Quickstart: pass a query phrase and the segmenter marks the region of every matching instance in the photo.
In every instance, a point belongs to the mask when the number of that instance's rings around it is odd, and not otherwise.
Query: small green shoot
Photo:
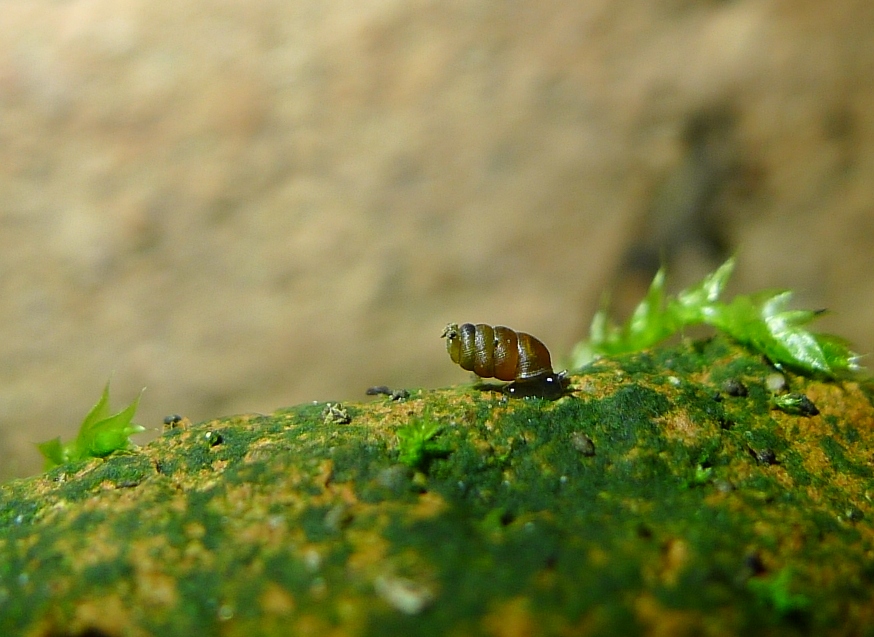
[[[647,294],[624,325],[617,325],[609,319],[606,309],[602,308],[593,318],[589,342],[577,344],[572,355],[572,367],[580,368],[595,357],[637,351],[648,348],[689,326],[705,324],[716,328],[744,346],[767,357],[778,368],[785,366],[809,375],[832,378],[859,371],[858,355],[851,350],[847,342],[833,335],[812,333],[804,327],[823,312],[785,309],[792,296],[792,291],[769,291],[751,295],[741,295],[726,303],[719,299],[734,268],[734,259],[730,258],[700,282],[670,297],[665,294],[666,276],[663,268],[656,273]]]
[[[399,452],[398,461],[414,469],[422,469],[429,459],[448,454],[448,449],[442,445],[433,441],[434,437],[442,431],[443,427],[426,416],[414,420],[409,424],[397,429]]]
[[[791,592],[792,573],[790,567],[785,567],[773,576],[765,578],[751,578],[747,583],[748,589],[760,600],[773,608],[779,615],[784,616],[804,611],[810,606],[811,600],[805,595]]]
[[[804,394],[797,393],[788,393],[775,396],[771,399],[772,406],[790,415],[799,415],[808,417],[818,415],[820,412],[813,402]]]
[[[45,470],[70,462],[90,458],[103,458],[117,451],[130,449],[133,445],[128,436],[144,431],[145,428],[132,422],[140,399],[141,394],[128,406],[114,415],[109,414],[109,382],[107,382],[101,397],[88,413],[82,423],[77,437],[70,442],[62,443],[60,437],[36,445],[45,459]]]
[[[708,467],[698,464],[693,471],[692,475],[687,478],[684,484],[685,488],[691,488],[705,485],[711,482],[713,478],[713,468],[708,466]]]

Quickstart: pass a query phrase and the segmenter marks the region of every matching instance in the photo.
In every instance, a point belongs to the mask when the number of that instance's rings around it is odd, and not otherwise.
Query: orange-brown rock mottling
[[[638,298],[661,255],[683,286],[738,251],[737,290],[789,287],[799,292],[799,306],[834,310],[826,330],[847,336],[865,353],[874,348],[874,37],[874,4],[868,0],[696,0],[347,1],[287,0],[3,0],[0,15],[0,392],[0,479],[35,474],[41,464],[32,442],[72,434],[81,415],[110,374],[119,396],[148,388],[141,406],[142,425],[158,427],[167,413],[182,412],[195,420],[315,400],[358,400],[371,384],[441,386],[459,378],[429,336],[452,319],[507,325],[540,336],[558,358],[582,338],[606,288],[617,303]]]
[[[129,453],[60,467],[42,476],[0,485],[0,633],[39,637],[78,635],[383,635],[387,634],[544,635],[805,635],[860,635],[874,619],[874,571],[869,567],[874,548],[872,387],[858,381],[819,382],[784,373],[791,390],[814,399],[819,415],[791,415],[775,409],[765,382],[774,369],[718,339],[601,361],[573,378],[577,391],[556,401],[514,400],[477,388],[413,391],[408,400],[343,405],[352,420],[347,424],[325,422],[326,405],[311,403],[265,415],[235,416],[167,430],[161,438]],[[401,428],[436,423],[440,431],[420,455],[405,453]],[[724,392],[741,383],[748,392]],[[417,457],[415,468],[398,460]]]

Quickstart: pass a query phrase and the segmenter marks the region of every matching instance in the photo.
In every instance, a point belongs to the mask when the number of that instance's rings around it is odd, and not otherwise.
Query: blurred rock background
[[[465,382],[469,375],[450,363],[438,335],[447,321],[498,323],[534,333],[560,358],[581,337],[607,288],[621,311],[639,298],[660,258],[672,268],[674,288],[690,282],[738,250],[740,261],[731,292],[786,286],[798,290],[797,306],[834,310],[818,327],[849,337],[860,351],[874,352],[874,4],[867,0],[679,0],[493,1],[362,0],[326,3],[303,0],[5,0],[0,15],[0,477],[34,473],[42,463],[31,443],[59,435],[70,438],[111,375],[114,407],[124,406],[146,385],[138,422],[157,429],[164,415],[179,412],[195,420],[316,400],[359,400],[369,385],[426,387]]]

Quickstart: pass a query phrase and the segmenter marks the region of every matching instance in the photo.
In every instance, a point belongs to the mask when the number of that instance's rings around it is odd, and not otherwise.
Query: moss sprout
[[[90,458],[103,458],[115,452],[130,449],[132,445],[129,436],[142,432],[145,428],[132,422],[141,396],[137,396],[132,403],[117,413],[110,415],[109,404],[109,382],[107,382],[101,397],[88,413],[82,423],[76,438],[70,442],[62,443],[60,437],[37,444],[39,450],[45,458],[45,470],[70,462]]]
[[[399,454],[397,459],[402,463],[414,469],[422,469],[430,459],[448,454],[448,450],[444,445],[437,443],[433,440],[443,429],[442,425],[432,420],[430,416],[425,415],[398,429],[397,433]]]
[[[771,577],[753,578],[747,582],[748,589],[760,600],[773,608],[779,615],[783,616],[806,611],[810,605],[810,599],[805,595],[792,592],[792,586],[793,574],[791,568],[785,567]]]
[[[666,295],[666,275],[664,267],[657,272],[644,299],[638,305],[627,322],[620,326],[611,321],[604,307],[594,316],[590,330],[590,340],[577,345],[572,355],[572,367],[580,368],[595,357],[638,351],[649,348],[689,326],[704,324],[714,327],[749,349],[765,356],[778,368],[785,366],[807,375],[834,378],[860,370],[857,354],[851,351],[848,343],[837,336],[810,332],[805,326],[824,312],[786,309],[793,292],[785,290],[767,291],[751,295],[739,295],[727,303],[719,299],[734,268],[734,259],[730,258],[700,282],[671,297]]]

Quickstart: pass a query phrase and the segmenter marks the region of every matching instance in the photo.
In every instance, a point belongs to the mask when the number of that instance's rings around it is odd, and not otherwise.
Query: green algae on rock
[[[809,397],[820,413],[805,416],[774,409],[766,381],[773,368],[719,338],[601,360],[574,378],[575,392],[556,401],[508,400],[469,387],[413,393],[405,403],[386,399],[347,407],[350,423],[325,421],[325,404],[304,405],[268,415],[242,415],[168,430],[161,438],[131,453],[70,463],[41,476],[0,485],[0,634],[34,637],[176,635],[609,635],[862,634],[874,620],[874,515],[869,495],[873,490],[874,413],[870,389],[852,381],[824,382],[786,374],[790,390]],[[440,454],[404,464],[401,432],[418,421],[439,426]]]

